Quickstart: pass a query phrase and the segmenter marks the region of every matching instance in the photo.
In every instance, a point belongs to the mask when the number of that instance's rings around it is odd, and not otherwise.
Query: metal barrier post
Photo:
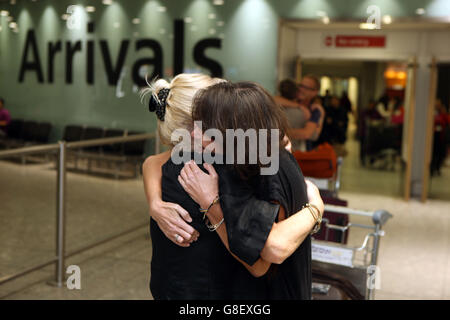
[[[56,250],[56,254],[57,258],[55,274],[55,285],[58,287],[62,287],[64,279],[65,271],[65,258],[64,260],[65,252],[65,200],[66,178],[66,145],[65,141],[59,141],[59,155],[57,179],[57,227]]]

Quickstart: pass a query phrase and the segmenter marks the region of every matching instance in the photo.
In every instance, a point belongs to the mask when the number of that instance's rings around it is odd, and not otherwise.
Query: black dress
[[[193,220],[191,224],[200,234],[199,239],[187,248],[177,246],[165,237],[155,221],[151,219],[150,228],[153,245],[150,288],[155,299],[171,300],[192,299],[310,299],[311,283],[311,266],[310,238],[308,237],[295,253],[282,264],[273,268],[263,277],[255,278],[228,252],[216,232],[210,232],[205,226],[198,206],[183,189],[177,179],[183,165],[174,165],[170,159],[162,168],[162,197],[164,201],[177,203],[189,212]],[[224,214],[231,251],[244,261],[251,265],[258,259],[279,209],[279,205],[267,202],[274,199],[285,207],[287,215],[297,212],[306,201],[306,189],[303,177],[294,158],[284,151],[280,155],[280,170],[276,176],[262,176],[244,183],[225,165],[214,165],[219,177],[219,188],[221,196],[221,204]]]

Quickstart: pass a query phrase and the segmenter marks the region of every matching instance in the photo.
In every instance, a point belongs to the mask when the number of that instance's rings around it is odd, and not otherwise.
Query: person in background
[[[292,142],[294,151],[297,148],[293,146],[299,146],[299,149],[303,151],[307,150],[311,150],[314,146],[313,142],[319,138],[322,128],[325,115],[325,111],[321,104],[317,103],[318,99],[315,99],[318,95],[320,88],[320,83],[317,77],[310,74],[303,77],[298,87],[296,101],[297,103],[291,104],[286,101],[282,104],[281,102],[285,100],[276,99],[276,101],[287,107],[293,107],[299,104],[307,108],[310,112],[311,116],[305,124],[303,128],[291,128],[288,133]]]
[[[293,80],[289,79],[282,80],[279,85],[279,90],[280,96],[275,96],[274,98],[277,103],[282,106],[282,108],[288,120],[289,126],[291,128],[300,129],[304,127],[311,116],[310,110],[296,101],[298,89],[297,84]],[[296,140],[292,140],[292,149],[296,150],[301,148],[300,141]]]
[[[449,121],[448,123],[449,118],[445,107],[440,99],[436,99],[435,107],[434,126],[433,152],[430,167],[431,176],[437,175],[441,175],[441,168],[444,161],[446,157],[447,149],[446,151],[445,133],[447,125],[448,127]]]
[[[326,89],[325,94],[322,98],[323,103],[323,107],[325,107],[325,108],[330,105],[329,104],[331,96],[329,89]]]
[[[389,96],[387,92],[385,92],[383,96],[380,98],[376,107],[376,108],[378,112],[384,119],[389,120],[390,120],[391,116],[392,115],[395,108],[396,100],[395,98]]]
[[[352,105],[350,99],[349,99],[347,91],[343,91],[342,95],[340,99],[340,106],[345,110],[347,114],[349,113],[353,113]]]
[[[361,112],[359,119],[359,129],[358,134],[360,141],[360,161],[364,166],[365,160],[365,154],[366,146],[365,142],[366,138],[367,122],[371,120],[381,120],[383,119],[382,115],[378,112],[377,107],[377,102],[373,99],[371,99],[367,108]]]
[[[391,116],[390,122],[393,124],[398,125],[403,125],[404,119],[404,111],[403,100],[399,98],[396,98],[396,104],[395,104],[393,113]]]
[[[348,123],[347,109],[340,105],[340,99],[336,96],[330,96],[330,106],[326,108],[326,117],[324,122],[323,131],[325,138],[325,142],[329,142],[334,148],[338,156],[345,156],[347,153],[344,147],[346,140],[346,134]]]
[[[5,110],[4,104],[5,102],[3,98],[0,98],[0,137],[6,136],[7,134],[7,129],[9,124],[11,120],[9,111],[6,108]]]

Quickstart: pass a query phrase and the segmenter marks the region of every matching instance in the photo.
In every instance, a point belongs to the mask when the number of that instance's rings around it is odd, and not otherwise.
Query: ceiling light
[[[328,16],[324,16],[322,19],[322,22],[325,24],[329,24],[330,22],[330,20]]]
[[[5,10],[1,10],[3,11],[0,11],[0,15],[3,16],[8,16],[9,14],[9,12]]]
[[[216,14],[212,13],[209,13],[208,16],[209,19],[215,19],[216,18]]]
[[[386,24],[391,24],[392,22],[392,17],[389,15],[384,15],[382,18],[383,23]]]
[[[102,0],[102,3],[105,5],[111,5],[112,4],[112,0]]]
[[[417,10],[415,11],[417,15],[422,15],[426,13],[426,10],[423,8],[417,8],[419,9],[415,9]]]
[[[17,23],[15,22],[11,22],[10,24],[9,22],[9,26],[12,30],[13,29],[17,28]]]
[[[15,5],[16,4],[16,0],[11,0],[10,3],[11,5]]]
[[[68,14],[64,14],[60,17],[64,20],[66,20],[70,17],[69,16]]]
[[[213,0],[213,5],[218,5],[216,6],[220,5],[223,5],[224,4],[224,0]]]
[[[224,24],[224,21],[218,21],[217,24],[217,26],[221,27],[224,26],[225,22]]]
[[[140,19],[138,18],[134,18],[133,20],[132,18],[132,23],[135,24],[140,24]]]
[[[359,27],[360,29],[371,30],[376,29],[376,24],[372,23],[360,23]]]
[[[86,12],[95,12],[95,7],[91,6],[87,6],[86,8]]]

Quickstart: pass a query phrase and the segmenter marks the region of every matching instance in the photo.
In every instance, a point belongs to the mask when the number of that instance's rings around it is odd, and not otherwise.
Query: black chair
[[[84,129],[85,128],[79,125],[67,125],[64,130],[63,139],[63,140],[68,142],[79,141],[81,140],[83,135]]]
[[[37,137],[38,123],[35,121],[25,121],[21,132],[21,139],[25,141],[26,142],[31,142],[35,141],[36,135]]]
[[[122,155],[123,153],[123,143],[113,143],[115,144],[111,144],[102,146],[102,149],[104,154],[115,155]],[[124,130],[118,129],[106,129],[104,134],[104,138],[119,137],[124,136],[125,133]]]
[[[123,149],[124,155],[131,157],[142,157],[144,156],[144,152],[145,144],[146,140],[140,140],[138,141],[133,141],[124,143]],[[129,136],[138,134],[142,134],[145,132],[140,132],[130,131],[132,132],[128,132],[127,136]]]
[[[86,127],[84,130],[81,141],[82,140],[87,140],[98,139],[103,138],[104,134],[104,130],[103,128],[95,127]],[[83,148],[83,151],[95,152],[99,152],[101,147],[97,146],[92,146],[94,147],[87,147]]]
[[[41,122],[43,123],[39,123],[37,128],[36,135],[34,138],[34,141],[38,143],[42,143],[43,144],[48,143],[49,137],[52,127],[52,126],[50,123],[46,122]]]
[[[24,122],[24,120],[20,119],[12,119],[9,124],[8,126],[8,130],[7,135],[8,139],[21,139],[21,134]]]

